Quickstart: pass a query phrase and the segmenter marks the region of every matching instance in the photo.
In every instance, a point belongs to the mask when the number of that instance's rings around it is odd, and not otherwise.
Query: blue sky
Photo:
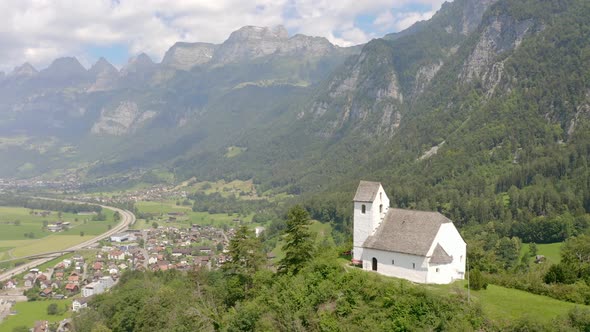
[[[118,67],[123,67],[129,58],[145,51],[154,61],[160,61],[167,49],[178,41],[193,42],[197,41],[221,43],[234,31],[245,25],[266,26],[284,25],[291,34],[300,33],[328,38],[332,43],[342,46],[347,46],[364,43],[371,39],[402,30],[419,20],[429,19],[440,7],[443,0],[216,0],[86,0],[82,1],[60,0],[43,1],[29,0],[1,0],[0,7],[3,17],[0,24],[0,69],[8,73],[16,66],[28,61],[38,69],[46,67],[55,58],[65,56],[75,56],[84,66],[89,67],[102,56]]]

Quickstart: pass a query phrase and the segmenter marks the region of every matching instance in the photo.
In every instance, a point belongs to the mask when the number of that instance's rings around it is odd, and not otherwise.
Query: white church
[[[457,279],[464,279],[466,264],[466,244],[451,220],[437,212],[430,212],[390,208],[390,202],[383,188],[379,182],[361,181],[357,189],[354,199],[353,263],[361,264],[364,270],[375,271],[383,275],[401,278],[418,283],[447,284]]]

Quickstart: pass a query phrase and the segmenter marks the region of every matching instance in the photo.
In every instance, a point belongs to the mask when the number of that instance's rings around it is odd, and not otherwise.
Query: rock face
[[[163,65],[175,68],[181,70],[188,70],[194,66],[204,64],[210,62],[217,47],[217,45],[208,43],[193,43],[177,42],[167,51],[162,61]]]
[[[94,80],[94,82],[91,87],[88,88],[87,92],[100,91],[111,90],[116,82],[119,76],[119,71],[111,64],[105,59],[102,57],[90,68],[89,73],[90,77]]]
[[[499,0],[465,0],[465,3],[463,7],[463,22],[462,33],[466,35],[474,31],[478,27],[481,22],[484,12],[492,5]]]
[[[491,94],[501,79],[503,74],[503,62],[497,60],[498,56],[504,53],[518,48],[526,34],[531,32],[534,22],[531,20],[517,21],[512,17],[503,15],[488,18],[491,21],[485,23],[485,28],[481,35],[475,48],[467,60],[459,77],[466,82],[471,82],[476,79],[481,80],[485,89]]]
[[[156,65],[148,55],[144,53],[142,53],[137,56],[130,58],[127,64],[122,68],[121,72],[122,76],[126,76],[130,74],[143,72],[152,71],[156,69]]]
[[[324,96],[312,104],[309,114],[315,118],[323,117],[328,121],[328,125],[318,134],[323,137],[331,137],[340,129],[345,127],[348,122],[352,126],[362,126],[370,118],[379,120],[372,125],[371,132],[392,134],[390,133],[400,125],[401,115],[398,108],[404,99],[397,74],[394,68],[392,54],[386,42],[382,40],[375,40],[368,43],[362,50],[361,54],[354,58],[340,75],[330,81]],[[300,118],[304,117],[306,112],[302,112]]]
[[[232,33],[228,39],[215,50],[214,61],[219,64],[223,64],[243,61],[244,60],[251,59],[274,53],[288,38],[288,34],[284,27],[280,26],[273,29],[265,27],[246,26]]]
[[[232,33],[228,39],[216,49],[213,58],[213,63],[220,64],[234,63],[254,59],[272,54],[285,55],[323,56],[336,49],[327,39],[318,37],[310,37],[302,35],[296,35],[290,38],[286,29],[282,26],[271,28],[264,27],[246,26]]]
[[[99,120],[92,127],[91,132],[95,134],[103,134],[121,136],[132,132],[136,130],[148,120],[154,117],[156,113],[152,111],[141,112],[136,102],[126,101],[121,103],[114,109],[102,108]]]

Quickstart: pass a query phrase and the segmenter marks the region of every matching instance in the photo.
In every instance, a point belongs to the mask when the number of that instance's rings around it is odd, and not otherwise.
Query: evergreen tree
[[[287,226],[285,232],[285,244],[282,248],[285,253],[285,257],[279,262],[279,271],[285,273],[289,273],[297,274],[307,262],[311,260],[313,256],[314,245],[312,235],[309,229],[310,219],[308,212],[299,205],[297,205],[288,212]]]
[[[254,232],[248,229],[247,226],[241,226],[237,231],[234,237],[230,241],[228,250],[229,252],[229,261],[224,264],[223,268],[226,273],[233,274],[238,274],[246,276],[251,276],[263,266],[264,262],[264,255],[262,251],[262,246],[259,240],[255,237]]]

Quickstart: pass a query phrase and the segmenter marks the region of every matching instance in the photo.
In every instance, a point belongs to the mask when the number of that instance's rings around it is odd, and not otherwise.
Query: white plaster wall
[[[448,284],[452,282],[452,281],[457,278],[453,278],[453,271],[452,273],[453,268],[451,264],[447,264],[443,265],[431,265],[428,269],[428,273],[427,282],[431,284]],[[438,268],[438,272],[436,271]]]
[[[373,257],[377,258],[377,272],[384,275],[406,279],[418,283],[428,283],[428,265],[426,257],[412,255],[365,248],[363,254],[363,269],[371,271],[372,269],[372,259]],[[415,268],[413,268],[413,263],[415,264]],[[394,264],[392,264],[392,260],[394,260]]]
[[[353,259],[360,260],[363,256],[363,250],[362,246],[368,236],[372,235],[381,223],[389,208],[390,202],[382,186],[380,186],[376,196],[374,202],[370,203],[364,202],[354,202],[353,225]],[[362,212],[362,205],[367,206],[364,214]],[[380,210],[380,206],[382,206],[381,213]]]
[[[438,242],[448,254],[453,257],[453,261],[449,264],[445,265],[431,265],[433,272],[436,267],[440,268],[440,272],[442,275],[443,269],[448,276],[439,276],[433,277],[433,280],[450,280],[443,283],[448,283],[455,279],[464,279],[464,275],[466,268],[466,244],[458,231],[452,223],[446,223],[441,225],[439,230],[428,253],[429,258],[431,255]],[[434,283],[440,283],[442,282],[431,281]]]

